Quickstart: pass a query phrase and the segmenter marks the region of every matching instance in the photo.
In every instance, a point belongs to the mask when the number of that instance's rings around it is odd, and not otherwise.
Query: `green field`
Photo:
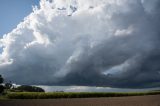
[[[51,99],[66,98],[87,98],[102,97],[117,97],[130,96],[134,96],[149,95],[156,95],[160,94],[160,91],[153,91],[149,92],[133,92],[125,93],[109,92],[79,92],[75,93],[67,92],[55,92],[45,93],[29,92],[8,92],[7,94],[3,95],[0,96],[0,99]]]

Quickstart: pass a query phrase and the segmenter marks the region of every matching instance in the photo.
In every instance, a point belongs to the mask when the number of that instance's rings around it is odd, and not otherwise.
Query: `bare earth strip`
[[[37,99],[29,100],[1,100],[0,102],[0,106],[160,106],[160,95],[152,95],[148,96],[142,96],[124,97],[119,97],[101,98],[84,98],[66,99],[41,99],[35,100]]]

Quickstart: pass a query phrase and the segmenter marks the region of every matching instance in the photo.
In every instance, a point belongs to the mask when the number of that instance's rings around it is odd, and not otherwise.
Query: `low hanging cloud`
[[[7,79],[19,84],[61,85],[74,85],[99,86],[136,88],[153,87],[160,87],[160,47],[159,49],[160,41],[160,30],[159,32],[160,24],[160,0],[84,0],[40,0],[40,6],[33,6],[33,12],[28,16],[11,32],[3,36],[3,37],[0,41],[1,48],[3,49],[0,58],[0,73]]]

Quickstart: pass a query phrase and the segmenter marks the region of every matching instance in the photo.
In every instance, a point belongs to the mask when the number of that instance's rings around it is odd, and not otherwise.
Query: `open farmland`
[[[95,98],[79,98],[57,99],[24,99],[18,100],[20,99],[12,100],[1,100],[0,102],[0,106],[160,106],[160,95],[149,95],[145,96],[140,96],[122,97],[117,97]]]

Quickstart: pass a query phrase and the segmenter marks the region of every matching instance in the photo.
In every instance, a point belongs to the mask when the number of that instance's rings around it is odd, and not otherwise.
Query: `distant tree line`
[[[14,84],[11,83],[11,81],[6,83],[4,83],[4,80],[2,76],[0,74],[0,94],[6,91],[15,92],[45,92],[45,90],[39,87],[27,85],[21,85],[16,87],[12,85]]]
[[[43,89],[39,87],[26,85],[20,85],[22,86],[18,86],[18,87],[13,89],[14,91],[21,92],[45,92],[44,89]]]

